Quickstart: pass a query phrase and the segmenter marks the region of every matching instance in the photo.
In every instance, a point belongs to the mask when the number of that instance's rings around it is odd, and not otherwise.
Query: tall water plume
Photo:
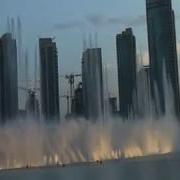
[[[85,119],[77,120],[73,120],[68,122],[64,122],[60,124],[55,124],[50,126],[43,123],[41,124],[31,121],[27,122],[21,121],[11,124],[5,126],[0,129],[0,168],[15,168],[29,166],[41,166],[57,164],[58,163],[62,164],[80,162],[89,162],[99,160],[106,160],[127,158],[157,154],[164,154],[178,151],[179,149],[178,138],[180,134],[179,129],[179,124],[175,121],[172,120],[173,117],[169,115],[161,119],[161,121],[155,121],[152,119],[146,119],[146,121],[123,122],[121,119],[111,119],[111,121],[106,121],[102,127],[102,122],[93,123],[83,120]]]
[[[47,124],[44,122],[37,122],[33,120],[24,121],[20,118],[12,123],[8,124],[0,128],[0,168],[19,168],[27,166],[40,166],[71,163],[80,162],[88,162],[100,160],[108,160],[126,158],[130,158],[140,156],[145,156],[159,154],[173,153],[180,150],[179,142],[178,141],[180,133],[179,124],[176,120],[174,113],[172,104],[173,94],[171,85],[167,79],[167,78],[164,74],[164,86],[167,100],[166,107],[169,111],[164,116],[156,118],[154,114],[155,112],[150,110],[148,105],[143,117],[140,119],[137,118],[133,121],[124,121],[120,118],[105,117],[94,120],[94,119],[89,118],[88,122],[86,119],[73,119],[69,121],[62,121],[59,125],[58,123],[52,124]],[[146,85],[141,96],[147,89]],[[152,102],[148,100],[148,104]],[[152,107],[153,103],[149,106]]]

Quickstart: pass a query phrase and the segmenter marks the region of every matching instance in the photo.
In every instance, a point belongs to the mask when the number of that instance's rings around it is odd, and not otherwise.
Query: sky
[[[145,0],[0,0],[0,36],[7,30],[7,16],[15,18],[20,17],[22,22],[23,30],[23,46],[29,50],[31,64],[34,57],[33,53],[34,49],[38,42],[38,37],[53,37],[57,43],[59,58],[59,74],[63,75],[71,73],[79,73],[81,70],[81,58],[83,47],[83,39],[85,39],[89,45],[90,33],[95,44],[95,35],[97,34],[97,45],[102,48],[103,62],[108,68],[109,85],[112,96],[117,96],[117,78],[116,55],[115,37],[117,33],[121,33],[126,27],[132,27],[137,41],[137,52],[143,52],[145,64],[148,60],[147,49],[147,34],[145,18]],[[176,20],[177,41],[180,52],[180,0],[172,0],[173,4],[173,9],[175,10]],[[65,94],[66,89],[63,80],[61,80],[61,94]]]

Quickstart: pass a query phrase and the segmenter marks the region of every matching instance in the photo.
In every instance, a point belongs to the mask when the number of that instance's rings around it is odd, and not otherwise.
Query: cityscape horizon
[[[28,33],[34,28],[41,29],[41,35],[32,32],[33,36],[36,34],[36,41],[30,35],[31,39],[28,43],[23,31],[28,27],[23,15],[11,16],[8,11],[17,12],[16,4],[14,10],[7,0],[7,24],[5,30],[0,29],[0,174],[6,170],[50,167],[65,168],[69,165],[84,167],[88,164],[95,163],[105,168],[109,168],[103,162],[108,162],[115,167],[115,163],[124,166],[127,162],[128,168],[134,163],[146,164],[165,162],[179,161],[180,149],[180,130],[180,35],[179,13],[175,4],[180,2],[169,0],[147,0],[140,4],[143,10],[137,10],[139,13],[143,11],[146,15],[135,16],[129,11],[130,19],[123,17],[121,13],[115,15],[112,8],[108,8],[111,14],[103,15],[104,11],[108,6],[109,2],[102,3],[102,14],[86,15],[85,19],[69,21],[65,17],[62,23],[54,23],[54,27],[45,36],[42,30],[46,31],[49,24],[49,18],[56,14],[56,7],[49,16],[42,10],[43,17],[42,26],[33,24]],[[35,16],[39,7],[38,2],[29,23],[37,23]],[[79,15],[86,9],[86,3],[81,5]],[[51,4],[45,1],[42,7],[46,7]],[[54,0],[53,6],[59,2]],[[78,58],[78,50],[82,56]],[[27,9],[22,10],[20,5],[21,13]],[[75,20],[79,18],[74,15]],[[65,6],[66,2],[61,3]],[[78,3],[73,5],[78,6]]]

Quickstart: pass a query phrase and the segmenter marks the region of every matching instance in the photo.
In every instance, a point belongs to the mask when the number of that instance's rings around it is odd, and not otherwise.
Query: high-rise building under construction
[[[175,20],[174,13],[172,9],[172,5],[171,0],[146,0],[147,16],[148,39],[149,45],[150,65],[151,83],[152,91],[152,95],[156,105],[156,110],[160,112],[157,113],[163,114],[166,112],[166,108],[165,104],[168,103],[165,101],[166,97],[164,80],[166,77],[173,89],[175,113],[179,115],[180,105],[179,83],[178,76],[177,53],[176,44]]]
[[[101,48],[88,48],[83,52],[82,63],[82,80],[84,105],[84,109],[86,118],[90,119],[93,121],[95,121],[99,119],[102,119],[104,113],[103,86],[102,67],[102,59]]]
[[[50,38],[41,38],[40,40],[39,38],[40,58],[40,71],[41,91],[41,104],[42,118],[47,121],[50,122],[55,122],[59,121],[60,117],[59,102],[59,92],[58,73],[58,60],[56,43]]]
[[[135,99],[136,93],[136,41],[131,28],[128,28],[120,34],[117,35],[116,38],[117,55],[118,73],[119,96],[120,112],[120,116],[124,118],[128,118],[131,115],[135,114],[135,108],[133,102],[134,97]]]
[[[17,68],[17,52],[16,41],[13,37],[11,33],[5,33],[0,39],[0,122],[4,123],[8,120],[12,120],[16,118],[18,111],[18,97]]]

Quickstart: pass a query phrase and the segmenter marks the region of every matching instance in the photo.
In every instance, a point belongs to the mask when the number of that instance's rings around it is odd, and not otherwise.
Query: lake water
[[[142,158],[139,158],[131,160],[123,160],[104,162],[101,164],[96,163],[86,164],[79,164],[63,167],[57,167],[30,169],[14,170],[4,171],[0,171],[0,180],[180,180],[180,155],[172,156],[166,156]]]

